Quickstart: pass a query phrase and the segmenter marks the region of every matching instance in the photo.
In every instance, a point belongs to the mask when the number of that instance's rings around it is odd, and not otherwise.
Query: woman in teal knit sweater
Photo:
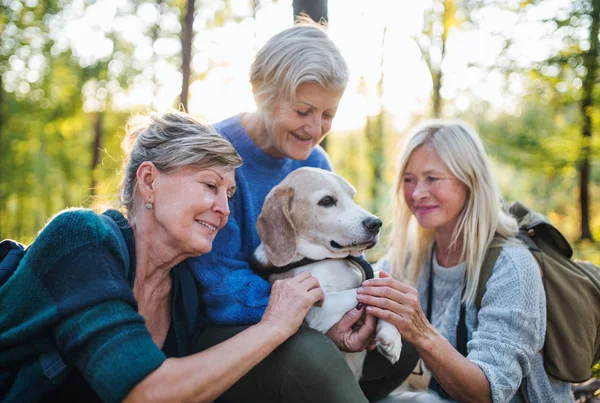
[[[124,143],[128,155],[122,187],[122,202],[128,212],[126,217],[113,209],[103,213],[119,226],[112,231],[113,224],[91,210],[69,209],[53,218],[30,247],[15,272],[0,290],[0,401],[123,401],[213,401],[298,329],[308,309],[324,296],[316,279],[306,275],[279,282],[273,288],[266,311],[260,322],[232,338],[202,352],[188,356],[187,343],[194,326],[193,311],[199,311],[183,295],[196,296],[195,282],[185,267],[184,259],[210,252],[215,234],[226,224],[229,214],[228,200],[235,191],[234,171],[242,161],[231,144],[213,130],[180,113],[153,115],[148,124],[129,133]],[[58,353],[58,361],[46,366],[53,353]]]

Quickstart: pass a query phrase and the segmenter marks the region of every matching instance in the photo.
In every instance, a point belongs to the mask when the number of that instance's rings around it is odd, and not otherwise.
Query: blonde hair
[[[297,17],[295,26],[287,29],[271,37],[258,52],[251,66],[250,73],[250,80],[258,109],[267,115],[271,114],[275,103],[281,99],[288,101],[294,100],[297,88],[302,84],[310,82],[316,83],[327,89],[335,91],[343,91],[347,84],[349,75],[347,65],[339,50],[327,35],[323,26],[315,22],[306,15]]]
[[[491,244],[495,234],[505,239],[516,235],[518,229],[515,219],[503,211],[500,194],[493,180],[489,162],[483,145],[477,133],[468,125],[461,121],[449,121],[433,120],[416,127],[408,136],[399,154],[398,167],[398,174],[394,189],[394,219],[389,248],[390,263],[397,273],[416,283],[421,272],[430,260],[434,238],[434,230],[424,229],[418,225],[403,196],[404,174],[411,155],[417,148],[427,144],[434,148],[443,162],[457,179],[467,187],[468,193],[466,202],[452,235],[450,247],[462,243],[461,260],[465,262],[465,273],[466,280],[464,298],[464,302],[474,302],[480,270],[487,249]]]
[[[185,113],[174,111],[162,114],[152,113],[145,116],[136,116],[131,119],[128,131],[122,143],[122,147],[125,153],[123,169],[124,175],[121,184],[120,200],[131,218],[136,213],[134,209],[137,185],[137,170],[144,161],[152,162],[159,171],[166,173],[174,172],[187,166],[193,166],[203,168],[218,166],[232,169],[241,166],[242,160],[231,143],[224,138],[209,126],[200,123]]]

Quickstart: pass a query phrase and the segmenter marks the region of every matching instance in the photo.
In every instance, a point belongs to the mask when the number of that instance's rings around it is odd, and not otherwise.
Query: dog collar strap
[[[304,258],[296,262],[293,262],[281,267],[271,266],[267,268],[268,274],[274,274],[283,273],[293,269],[314,263],[331,259],[332,258],[327,258],[320,260],[316,260],[308,258]],[[364,280],[366,280],[374,278],[374,273],[372,267],[366,260],[359,257],[349,256],[345,258],[351,262],[356,265],[363,271],[364,275]]]
[[[279,267],[275,266],[271,266],[267,269],[270,274],[283,273],[296,268],[314,263],[330,259],[328,258],[320,260],[316,260],[308,258],[303,258],[301,260],[287,264],[287,265]]]
[[[373,269],[369,262],[368,262],[364,259],[359,257],[349,256],[348,255],[347,259],[359,266],[362,270],[364,272],[365,280],[372,279],[374,278],[374,274]]]

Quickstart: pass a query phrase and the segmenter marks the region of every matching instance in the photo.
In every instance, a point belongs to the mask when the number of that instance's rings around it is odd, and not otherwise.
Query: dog
[[[349,311],[357,305],[356,290],[372,270],[369,265],[364,271],[357,262],[360,255],[377,243],[382,223],[380,219],[358,206],[353,200],[356,191],[353,186],[340,176],[329,171],[316,168],[304,167],[291,172],[283,181],[269,192],[257,221],[257,232],[262,242],[254,252],[255,267],[267,275],[270,282],[294,276],[307,270],[318,279],[325,296],[323,303],[312,307],[305,318],[305,324],[318,331],[325,333]],[[377,349],[393,364],[398,361],[402,346],[401,336],[396,327],[379,319],[376,332]],[[357,380],[361,377],[366,351],[355,353],[344,353],[345,359]]]

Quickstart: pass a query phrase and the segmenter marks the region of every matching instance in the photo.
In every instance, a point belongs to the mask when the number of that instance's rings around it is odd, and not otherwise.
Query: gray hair
[[[200,123],[185,113],[177,112],[169,112],[162,114],[152,113],[146,116],[136,116],[130,122],[127,134],[122,143],[122,147],[125,153],[124,170],[120,195],[121,203],[127,210],[131,217],[134,213],[134,202],[137,186],[137,171],[141,164],[146,161],[152,162],[160,172],[171,173],[188,166],[194,166],[200,168],[205,168],[218,166],[233,169],[241,166],[242,160],[231,143],[225,139],[211,127]]]
[[[294,100],[297,88],[303,83],[312,82],[317,83],[327,89],[335,91],[343,91],[347,85],[349,75],[347,65],[339,50],[326,33],[324,26],[316,23],[306,16],[301,16],[296,19],[296,25],[281,32],[270,38],[258,52],[250,69],[250,80],[257,106],[260,110],[269,114],[273,111],[273,105],[281,98],[287,101]]]

